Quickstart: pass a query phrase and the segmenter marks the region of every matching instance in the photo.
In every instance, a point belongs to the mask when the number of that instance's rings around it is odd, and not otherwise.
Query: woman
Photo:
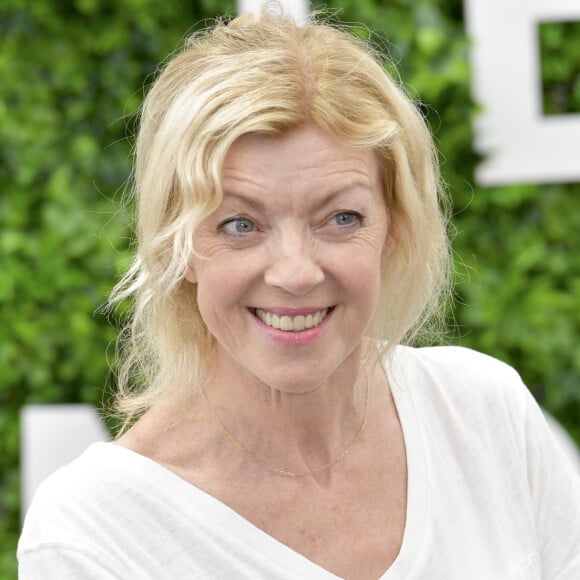
[[[125,338],[126,360],[121,370],[119,407],[127,419],[125,431],[113,444],[97,444],[42,485],[29,512],[19,548],[21,578],[240,578],[571,579],[580,577],[580,484],[548,433],[543,418],[514,370],[495,360],[459,347],[413,349],[396,345],[411,339],[436,315],[447,293],[448,249],[436,158],[429,133],[419,113],[363,43],[332,27],[314,22],[301,27],[283,18],[264,14],[258,21],[247,15],[193,37],[163,70],[144,103],[136,153],[135,188],[138,200],[138,252],[133,266],[112,295],[115,302],[133,296],[136,308]]]

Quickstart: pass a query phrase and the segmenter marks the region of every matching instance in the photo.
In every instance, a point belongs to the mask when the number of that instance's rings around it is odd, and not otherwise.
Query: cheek
[[[199,276],[198,283],[198,302],[200,310],[204,316],[216,310],[220,310],[227,307],[234,299],[233,295],[235,288],[232,287],[230,275],[226,276],[223,273],[220,275],[211,271],[205,271]]]
[[[380,287],[381,269],[381,252],[375,248],[364,247],[360,247],[346,256],[342,255],[340,260],[335,260],[334,271],[338,273],[344,285],[350,293],[361,297],[361,299],[366,301],[373,300],[374,295],[378,293],[378,288]]]
[[[252,283],[250,269],[240,260],[222,260],[218,258],[212,258],[201,267],[197,269],[197,298],[200,311],[208,327],[230,309],[243,305],[245,296]]]
[[[211,287],[208,285],[198,284],[197,303],[200,314],[209,332],[218,342],[227,343],[230,341],[236,326],[236,317],[232,310],[232,297],[227,290],[227,286],[223,284]]]

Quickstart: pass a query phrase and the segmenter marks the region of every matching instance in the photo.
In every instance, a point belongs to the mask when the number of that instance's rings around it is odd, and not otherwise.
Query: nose
[[[324,272],[316,259],[312,243],[307,240],[301,232],[294,232],[282,235],[273,251],[271,261],[265,273],[265,282],[270,286],[275,287],[295,296],[305,296],[324,281]]]

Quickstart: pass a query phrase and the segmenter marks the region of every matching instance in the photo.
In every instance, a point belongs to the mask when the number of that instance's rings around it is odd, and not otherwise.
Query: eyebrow
[[[261,211],[264,209],[264,204],[259,198],[245,195],[240,193],[224,190],[223,195],[223,199],[229,198],[233,198],[237,199],[243,203],[250,206],[255,209]]]
[[[364,183],[361,181],[356,181],[346,186],[331,190],[317,203],[313,209],[316,211],[329,204],[333,199],[356,190],[364,190],[371,193],[372,189],[369,184]],[[263,211],[265,207],[264,203],[260,198],[250,195],[243,194],[235,191],[229,191],[224,188],[223,198],[235,198],[248,205],[254,209],[259,211]]]

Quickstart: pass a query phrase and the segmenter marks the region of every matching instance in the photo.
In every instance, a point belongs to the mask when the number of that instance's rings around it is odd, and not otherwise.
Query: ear
[[[196,284],[198,282],[198,278],[197,273],[195,266],[191,263],[189,263],[186,269],[185,275],[185,279],[192,284]]]

